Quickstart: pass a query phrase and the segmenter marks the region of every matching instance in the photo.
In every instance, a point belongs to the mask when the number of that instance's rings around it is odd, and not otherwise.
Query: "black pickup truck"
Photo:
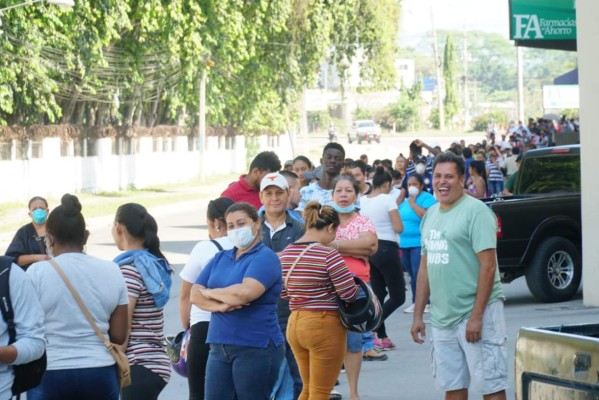
[[[499,268],[502,281],[507,283],[524,275],[530,291],[538,299],[545,302],[559,302],[568,300],[576,294],[580,285],[582,272],[580,153],[580,145],[570,145],[533,150],[525,153],[522,157],[513,196],[493,198],[484,200],[498,218],[497,249]]]

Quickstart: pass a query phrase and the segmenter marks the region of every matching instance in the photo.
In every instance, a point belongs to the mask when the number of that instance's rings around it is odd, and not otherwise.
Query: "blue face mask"
[[[39,225],[44,223],[46,221],[47,215],[48,215],[46,210],[37,208],[39,209],[35,209],[32,213],[32,218],[34,222],[35,223]]]
[[[343,208],[339,206],[335,203],[333,203],[332,206],[337,212],[342,214],[346,213],[350,213],[354,211],[355,211],[355,203]]]

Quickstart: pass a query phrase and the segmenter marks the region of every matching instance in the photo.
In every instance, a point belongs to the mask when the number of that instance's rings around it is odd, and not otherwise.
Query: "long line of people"
[[[375,160],[371,167],[365,154],[355,161],[347,159],[344,148],[336,142],[325,145],[318,168],[304,155],[285,163],[284,171],[275,152],[261,152],[252,162],[248,171],[208,205],[206,218],[210,240],[197,243],[180,274],[182,281],[179,303],[181,326],[190,332],[185,352],[190,399],[318,399],[341,398],[333,388],[343,365],[348,376],[350,400],[359,399],[358,382],[362,361],[385,361],[388,357],[383,351],[396,349],[383,323],[372,333],[347,332],[340,323],[338,298],[350,303],[360,296],[352,275],[370,283],[382,307],[382,321],[404,304],[406,295],[404,272],[409,273],[413,304],[403,311],[413,313],[421,249],[420,223],[428,208],[437,202],[432,194],[432,159],[442,151],[417,139],[410,145],[408,158],[401,154],[394,160]],[[40,352],[27,351],[26,340],[37,344],[45,331],[48,366],[41,384],[27,394],[30,399],[80,398],[85,399],[156,399],[169,381],[171,371],[164,333],[164,308],[169,298],[173,270],[161,250],[156,221],[141,204],[124,204],[117,210],[111,232],[116,246],[123,252],[112,263],[84,253],[88,234],[78,197],[66,194],[51,213],[46,199],[35,197],[27,204],[32,222],[18,231],[6,253],[29,276],[13,275],[32,282],[33,293],[28,294],[28,316],[38,315],[44,320],[21,326],[14,356],[1,364],[28,362]],[[517,173],[517,155],[533,145],[519,145],[516,136],[509,142],[469,145],[454,142],[448,150],[463,157],[466,167],[465,193],[478,198],[505,193],[504,180]],[[112,357],[50,263],[55,261],[73,283],[102,333],[127,354],[131,367],[131,385],[120,389]],[[7,369],[0,368],[1,394],[8,393]],[[5,338],[5,327],[0,320],[0,331]]]

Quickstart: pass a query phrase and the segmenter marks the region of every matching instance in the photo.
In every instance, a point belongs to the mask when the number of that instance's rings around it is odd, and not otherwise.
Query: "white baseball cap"
[[[287,190],[289,187],[286,178],[277,172],[273,172],[275,173],[270,173],[265,176],[262,180],[260,186],[260,191],[264,190],[270,186],[276,186],[282,189]]]

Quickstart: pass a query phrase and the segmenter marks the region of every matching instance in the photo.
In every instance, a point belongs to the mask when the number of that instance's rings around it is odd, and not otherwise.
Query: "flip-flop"
[[[378,353],[375,355],[370,355],[364,354],[363,356],[363,360],[366,361],[385,361],[389,358],[388,357],[386,354],[382,354]]]

